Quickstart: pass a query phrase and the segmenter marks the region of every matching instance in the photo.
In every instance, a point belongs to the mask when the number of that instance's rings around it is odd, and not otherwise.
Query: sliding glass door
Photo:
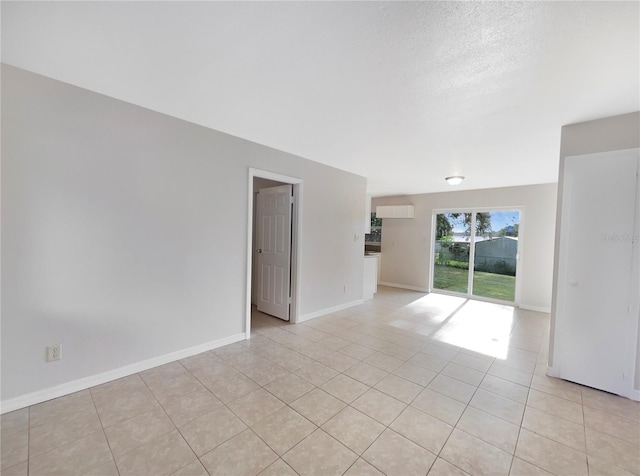
[[[436,213],[434,217],[434,251],[432,275],[432,289],[489,299],[513,302],[515,298],[520,214],[518,210],[474,210],[470,211],[455,211]]]

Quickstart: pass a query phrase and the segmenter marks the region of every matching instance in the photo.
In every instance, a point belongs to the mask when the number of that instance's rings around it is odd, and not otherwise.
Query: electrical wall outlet
[[[61,360],[62,356],[61,355],[61,344],[54,344],[46,347],[46,361],[49,362],[54,361]]]

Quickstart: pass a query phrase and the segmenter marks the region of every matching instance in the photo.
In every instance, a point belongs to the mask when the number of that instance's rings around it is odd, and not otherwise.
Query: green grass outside
[[[506,275],[475,271],[474,274],[474,284],[473,295],[508,301],[514,301],[515,293],[515,277]],[[442,265],[434,265],[434,289],[446,290],[463,293],[467,293],[467,288],[468,270]]]

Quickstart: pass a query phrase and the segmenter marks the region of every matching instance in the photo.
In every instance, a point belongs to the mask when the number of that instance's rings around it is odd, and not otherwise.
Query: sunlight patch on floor
[[[467,299],[462,297],[453,296],[441,294],[430,293],[419,299],[414,301],[403,307],[403,311],[405,310],[417,314],[427,314],[435,318],[437,318],[442,322],[464,304]]]
[[[514,307],[471,300],[463,305],[439,330],[433,337],[442,342],[494,357],[505,359],[508,353],[509,338],[514,324]]]
[[[397,319],[390,322],[389,321],[389,325],[398,329],[407,330],[420,335],[427,336],[431,336],[435,332],[437,328],[416,322],[411,321],[403,319]]]

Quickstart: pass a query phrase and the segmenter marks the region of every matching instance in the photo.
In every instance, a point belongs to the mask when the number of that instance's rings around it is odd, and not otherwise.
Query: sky
[[[491,226],[493,231],[496,232],[508,225],[519,224],[519,211],[495,211],[491,213]],[[462,217],[458,220],[459,222],[454,225],[454,233],[463,233],[465,230],[464,224]]]

